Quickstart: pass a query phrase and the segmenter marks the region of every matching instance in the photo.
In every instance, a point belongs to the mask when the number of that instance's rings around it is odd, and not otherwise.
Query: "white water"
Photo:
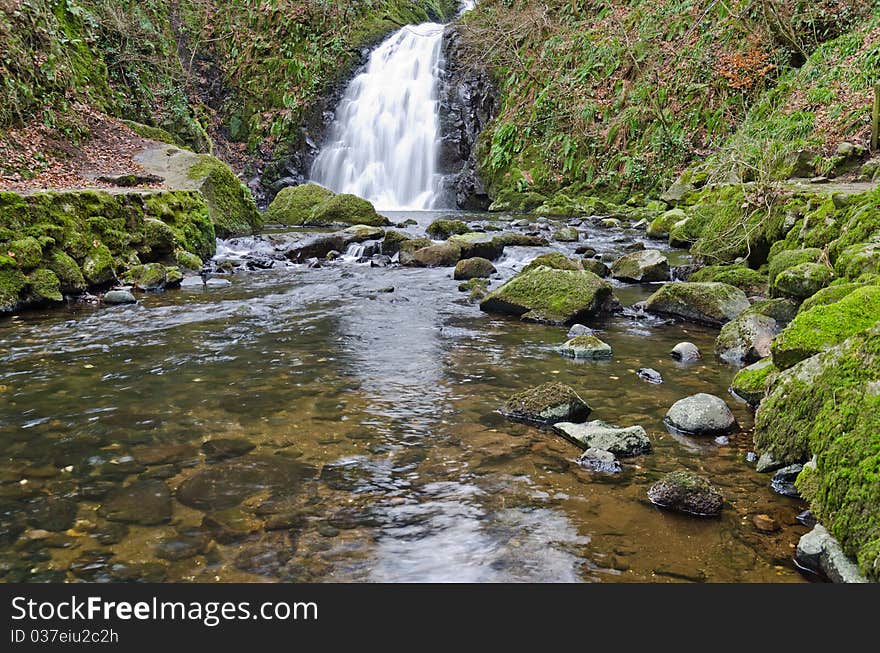
[[[353,194],[371,201],[380,210],[423,210],[435,207],[441,179],[436,170],[440,138],[439,127],[437,83],[441,64],[442,24],[426,23],[402,28],[374,50],[364,71],[351,82],[336,110],[327,141],[312,166],[311,175],[312,180],[336,192]]]

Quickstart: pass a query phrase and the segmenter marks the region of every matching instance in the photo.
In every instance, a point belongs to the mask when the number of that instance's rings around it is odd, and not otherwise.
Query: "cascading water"
[[[382,210],[421,210],[435,208],[440,181],[436,168],[440,138],[439,129],[437,83],[441,61],[442,24],[426,23],[402,28],[373,51],[365,70],[350,83],[336,111],[327,142],[312,165],[311,176],[314,181],[336,192],[353,194],[369,200]]]

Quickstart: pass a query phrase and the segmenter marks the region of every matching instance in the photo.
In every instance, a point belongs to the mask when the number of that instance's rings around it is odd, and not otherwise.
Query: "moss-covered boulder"
[[[580,238],[580,235],[577,229],[573,227],[563,227],[553,232],[552,239],[558,242],[578,242]]]
[[[560,346],[559,351],[561,355],[571,358],[578,359],[610,359],[613,355],[613,351],[610,345],[601,340],[597,337],[592,335],[580,335],[570,339]]]
[[[39,266],[43,260],[42,248],[38,240],[33,237],[25,237],[11,241],[8,245],[5,254],[14,259],[20,270],[30,270]]]
[[[454,244],[447,241],[442,243],[432,244],[426,247],[416,250],[412,255],[412,262],[409,264],[420,267],[448,267],[456,265],[461,258],[461,248]]]
[[[508,314],[520,317],[524,320],[555,324],[570,324],[582,319],[590,318],[607,309],[612,296],[611,286],[594,274],[584,271],[557,270],[541,266],[517,275],[487,296],[480,305],[482,311]]]
[[[325,201],[333,197],[333,192],[316,184],[305,184],[296,186],[286,187],[279,191],[266,211],[265,218],[267,223],[291,226],[300,226],[308,224],[316,207]]]
[[[773,318],[753,312],[745,311],[732,321],[723,326],[715,342],[715,353],[724,360],[731,363],[750,363],[755,362],[770,355],[770,350],[773,339],[782,329]]]
[[[78,294],[84,292],[87,286],[81,270],[77,262],[63,251],[55,251],[49,258],[47,262],[48,269],[52,270],[59,280],[61,292],[67,294]]]
[[[723,495],[705,478],[689,471],[676,471],[668,474],[651,486],[648,491],[648,497],[651,502],[662,508],[701,517],[712,517],[720,515],[723,505]]]
[[[689,281],[696,282],[716,282],[725,283],[741,289],[748,296],[766,296],[768,291],[768,275],[741,265],[714,265],[699,269],[690,276]]]
[[[492,262],[487,259],[477,257],[462,260],[457,263],[453,275],[454,280],[468,280],[478,278],[488,278],[497,271]]]
[[[799,312],[805,312],[817,306],[832,304],[841,300],[857,289],[861,288],[868,284],[853,282],[845,282],[843,283],[833,283],[827,287],[820,290],[806,300],[800,305]]]
[[[688,248],[695,244],[699,239],[702,234],[707,219],[700,215],[695,215],[691,214],[675,223],[670,227],[668,241],[670,246],[678,248]]]
[[[880,286],[868,286],[854,291],[836,303],[816,306],[799,314],[785,330],[776,338],[771,347],[774,364],[780,369],[787,369],[801,361],[831,348],[853,335],[870,328],[880,319]]]
[[[610,273],[610,268],[601,261],[594,258],[587,258],[580,261],[582,269],[593,273],[602,278],[608,277]]]
[[[786,269],[776,275],[771,290],[771,297],[787,297],[799,300],[806,299],[828,285],[833,279],[833,272],[825,264],[810,262],[805,262]]]
[[[190,252],[183,250],[177,250],[175,253],[175,260],[179,266],[187,270],[194,271],[200,271],[203,267],[204,264],[201,258]]]
[[[461,250],[461,258],[470,258],[479,257],[494,261],[500,258],[503,254],[506,243],[502,235],[494,235],[486,233],[473,232],[465,234],[459,234],[451,236],[446,242],[458,246]]]
[[[16,267],[12,265],[4,265],[2,260],[0,260],[0,315],[7,314],[15,312],[21,301],[22,292],[27,285],[27,279],[23,273]]]
[[[60,288],[61,284],[57,276],[50,270],[42,268],[34,271],[28,275],[27,280],[28,293],[30,297],[31,302],[37,305],[64,301]]]
[[[143,226],[143,238],[136,248],[139,258],[145,262],[156,262],[173,254],[178,247],[177,236],[170,225],[156,218],[145,218]]]
[[[880,273],[880,243],[873,242],[855,244],[845,249],[840,253],[835,262],[835,271],[841,277],[853,279],[867,273]]]
[[[756,417],[755,445],[781,462],[799,462],[816,455],[816,468],[811,479],[810,508],[819,519],[840,541],[847,553],[856,558],[863,573],[871,579],[880,580],[880,417],[880,326],[873,326],[823,353],[805,360],[781,374],[759,408]]]
[[[115,264],[112,253],[104,244],[99,244],[91,249],[87,255],[83,264],[83,275],[90,286],[98,287],[107,285],[116,280]]]
[[[381,245],[382,253],[388,256],[393,256],[399,252],[402,243],[409,241],[411,237],[404,233],[394,230],[386,230],[384,238]]]
[[[426,238],[407,238],[399,242],[394,242],[399,254],[399,264],[406,266],[417,266],[418,264],[414,258],[415,253],[420,250],[433,245],[432,241]]]
[[[582,262],[574,259],[569,258],[559,252],[553,252],[540,255],[530,262],[523,268],[522,272],[526,272],[539,267],[547,267],[560,270],[570,270],[575,271],[583,269]]]
[[[144,265],[138,265],[131,268],[123,275],[122,280],[125,282],[133,285],[135,290],[146,292],[154,292],[163,290],[166,286],[167,274],[165,266],[159,263],[151,263]]]
[[[432,222],[426,230],[427,235],[437,240],[445,240],[454,235],[460,235],[470,233],[470,229],[466,223],[462,221],[449,219],[439,219]]]
[[[310,220],[310,224],[321,225],[330,225],[339,223],[352,225],[357,224],[363,224],[373,226],[386,226],[390,224],[387,218],[378,214],[372,204],[366,200],[350,194],[339,194],[327,199],[315,208]]]
[[[820,261],[822,257],[822,251],[817,248],[805,248],[801,249],[796,249],[784,250],[777,253],[770,258],[768,270],[768,282],[771,288],[774,286],[777,276],[787,269],[793,268],[804,263],[816,263]]]
[[[647,228],[647,237],[655,239],[666,240],[669,236],[669,232],[676,223],[686,220],[687,215],[683,209],[678,208],[667,211],[652,220]]]
[[[135,159],[149,173],[161,177],[167,187],[177,190],[194,190],[199,192],[207,203],[210,218],[214,226],[217,237],[225,238],[237,235],[253,233],[262,226],[263,221],[250,191],[226,164],[211,155],[194,153],[190,151],[166,145],[158,145],[137,155]],[[188,247],[183,248],[201,255],[201,253]]]
[[[489,208],[490,212],[530,212],[535,210],[547,201],[547,197],[535,192],[518,192],[510,190],[503,190],[497,194]]]
[[[749,307],[748,299],[741,290],[727,284],[711,282],[701,283],[685,282],[687,283],[669,283],[665,285],[646,300],[645,309],[649,312],[676,317],[684,320],[716,326],[720,326],[732,320]]]
[[[592,410],[580,397],[574,389],[567,385],[559,383],[551,382],[513,395],[502,407],[501,412],[507,418],[543,426],[550,426],[559,422],[579,423],[585,421]]]
[[[611,276],[616,279],[634,283],[641,283],[667,281],[670,277],[670,270],[668,260],[665,255],[656,250],[644,250],[630,253],[623,256],[614,263],[611,269]]]
[[[763,399],[767,390],[768,383],[777,371],[770,358],[766,358],[744,368],[737,373],[731,383],[730,390],[733,394],[753,407],[757,407]]]

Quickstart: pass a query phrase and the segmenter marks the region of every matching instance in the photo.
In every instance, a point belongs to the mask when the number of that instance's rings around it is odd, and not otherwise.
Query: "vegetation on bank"
[[[831,169],[838,141],[865,138],[870,112],[870,89],[880,71],[880,11],[868,0],[847,3],[749,0],[673,0],[546,3],[538,0],[484,0],[466,17],[464,32],[478,62],[487,62],[502,93],[503,105],[496,120],[481,138],[481,172],[494,196],[509,191],[536,192],[546,196],[562,191],[569,197],[600,194],[620,202],[641,191],[660,193],[687,165],[709,157],[707,167],[696,172],[700,181],[785,175],[786,157],[802,148],[815,148],[818,171]]]

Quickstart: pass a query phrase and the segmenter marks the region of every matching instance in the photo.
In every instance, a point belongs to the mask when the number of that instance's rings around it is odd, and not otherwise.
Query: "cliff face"
[[[496,115],[500,102],[498,92],[485,69],[477,69],[467,64],[460,30],[453,24],[444,33],[443,50],[444,67],[441,76],[439,88],[442,143],[439,166],[441,173],[445,175],[444,184],[447,205],[469,210],[486,210],[491,202],[486,189],[477,172],[477,141],[480,134]]]

